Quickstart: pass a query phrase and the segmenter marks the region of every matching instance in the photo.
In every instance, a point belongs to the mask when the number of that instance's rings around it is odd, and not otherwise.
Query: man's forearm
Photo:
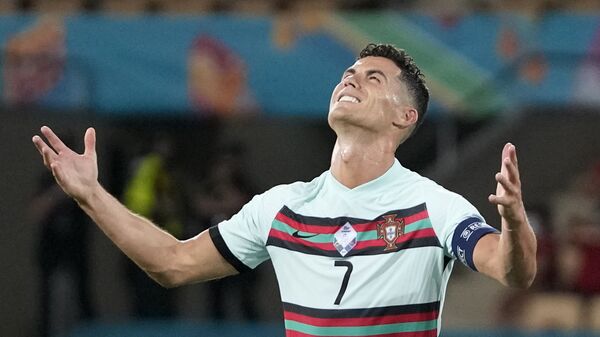
[[[536,254],[537,244],[534,232],[528,222],[525,220],[517,224],[509,224],[503,218],[502,223],[502,231],[498,246],[498,253],[501,260],[500,267],[502,265],[501,276],[505,284],[511,286],[524,288],[529,287],[535,278],[536,270]]]
[[[171,235],[158,227],[148,220],[131,212],[98,183],[83,200],[77,200],[80,206],[111,240],[130,258],[139,266],[149,274],[153,275],[167,272],[175,259],[176,247],[180,242]]]

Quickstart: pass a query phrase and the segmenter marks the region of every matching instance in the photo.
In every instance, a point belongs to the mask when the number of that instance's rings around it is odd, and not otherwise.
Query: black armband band
[[[460,222],[454,231],[452,242],[452,250],[455,256],[464,264],[472,270],[477,271],[473,259],[473,253],[476,245],[480,238],[487,234],[494,233],[499,233],[499,231],[484,222],[484,220],[479,217],[474,216],[466,219]]]

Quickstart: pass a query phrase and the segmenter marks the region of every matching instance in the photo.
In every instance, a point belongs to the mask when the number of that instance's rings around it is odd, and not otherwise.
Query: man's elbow
[[[509,275],[505,278],[505,284],[510,287],[522,289],[526,289],[530,288],[534,281],[537,272],[537,268],[534,263],[533,266],[522,272]]]
[[[164,259],[158,264],[144,268],[144,270],[149,277],[165,288],[174,288],[189,283],[185,269],[181,264],[182,257],[180,255],[181,251],[178,246],[174,246],[164,254],[169,258]]]
[[[163,288],[170,289],[175,288],[180,286],[181,284],[173,282],[159,282],[159,286],[160,284]]]
[[[180,280],[172,275],[168,273],[154,273],[148,272],[148,275],[161,286],[168,289],[175,288],[185,284],[185,283]]]
[[[534,278],[524,278],[520,279],[515,279],[507,281],[506,284],[510,287],[520,289],[526,289],[530,288],[533,282]]]

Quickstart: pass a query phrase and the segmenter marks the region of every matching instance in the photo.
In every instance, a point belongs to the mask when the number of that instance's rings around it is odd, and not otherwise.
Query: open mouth
[[[351,96],[346,95],[342,95],[338,100],[338,102],[347,102],[356,103],[360,103],[360,101],[358,98]]]

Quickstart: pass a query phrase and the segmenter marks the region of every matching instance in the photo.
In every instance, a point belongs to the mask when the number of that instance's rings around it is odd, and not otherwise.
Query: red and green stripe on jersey
[[[364,219],[348,217],[338,217],[334,218],[307,216],[296,213],[286,206],[279,211],[273,220],[267,241],[267,246],[274,246],[308,254],[335,257],[341,256],[334,245],[334,233],[349,222],[357,233],[357,243],[346,256],[372,255],[392,253],[405,249],[430,246],[442,247],[435,233],[427,211],[425,203],[406,209],[389,211],[373,219]],[[394,240],[392,245],[385,239],[380,230],[379,225],[390,219],[402,224],[402,231]]]
[[[365,337],[369,336],[384,337],[437,337],[437,322],[440,305],[440,301],[428,303],[360,309],[316,309],[283,302],[286,333],[286,337],[305,337],[326,336],[330,337],[347,336],[358,336]]]

